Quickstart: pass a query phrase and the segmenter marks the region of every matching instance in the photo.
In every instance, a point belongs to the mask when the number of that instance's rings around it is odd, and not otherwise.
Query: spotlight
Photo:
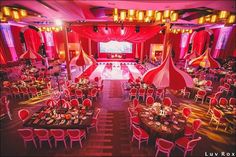
[[[140,26],[135,26],[135,31],[136,33],[140,32]]]
[[[98,27],[97,26],[93,26],[93,30],[94,32],[98,32]]]
[[[59,19],[55,19],[57,20],[54,20],[55,25],[57,26],[61,26],[62,25],[62,21]]]

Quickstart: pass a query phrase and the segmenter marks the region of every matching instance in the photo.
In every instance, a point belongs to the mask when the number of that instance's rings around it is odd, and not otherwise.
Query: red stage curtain
[[[15,50],[18,57],[19,58],[21,54],[25,53],[23,52],[22,45],[20,41],[20,34],[19,36],[20,32],[20,31],[22,27],[17,26],[13,26],[12,24],[11,29],[13,38]]]
[[[95,32],[93,26],[72,26],[72,30],[76,31],[79,35],[87,38],[91,38],[93,40],[97,42],[107,42],[112,40],[121,41],[126,41],[134,43],[137,43],[144,42],[148,39],[154,36],[160,31],[161,27],[159,26],[147,26],[141,27],[139,28],[139,32],[135,33],[136,28],[133,26],[124,26],[124,34],[121,34],[121,26],[110,26],[106,28],[105,26],[98,26],[98,32]]]
[[[209,33],[205,31],[200,31],[195,35],[193,43],[193,49],[196,53],[197,51],[197,55],[200,55],[204,53],[207,48],[208,42],[209,44],[210,38]]]
[[[39,48],[40,44],[40,38],[38,34],[35,30],[31,29],[28,29],[24,32],[25,42],[27,46],[27,50],[34,51],[32,52],[38,53]]]

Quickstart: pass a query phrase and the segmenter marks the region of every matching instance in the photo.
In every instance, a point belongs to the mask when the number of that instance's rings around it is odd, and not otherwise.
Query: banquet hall
[[[180,157],[204,157],[235,156],[236,152],[236,17],[236,2],[232,0],[154,0],[146,1],[130,0],[126,1],[106,0],[31,0],[1,0],[0,5],[0,131],[1,148],[0,156],[22,156],[41,157],[64,156],[103,157],[107,156],[122,157],[159,157],[163,156]]]

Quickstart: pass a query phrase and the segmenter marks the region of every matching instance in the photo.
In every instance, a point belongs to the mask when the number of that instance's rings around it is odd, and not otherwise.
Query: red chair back
[[[49,131],[46,129],[34,129],[34,132],[37,137],[42,140],[46,140],[49,139]]]
[[[18,111],[18,117],[24,122],[29,116],[29,111],[26,109],[22,109]]]
[[[185,107],[184,109],[183,107],[183,112],[182,112],[184,117],[187,119],[190,115],[191,113],[191,109],[187,107]]]
[[[160,138],[158,139],[157,140],[156,145],[157,145],[160,151],[165,152],[167,153],[171,151],[171,150],[174,146],[174,143],[170,141]]]
[[[186,148],[186,151],[190,151],[194,149],[197,144],[201,139],[201,137],[199,137],[195,139],[189,141]]]
[[[147,90],[147,94],[152,95],[154,93],[154,89],[152,88],[148,88]]]
[[[139,100],[136,98],[134,98],[133,101],[133,106],[136,107],[137,107],[138,103],[139,105]]]
[[[26,128],[24,129],[19,129],[17,130],[20,135],[23,139],[29,141],[27,140],[32,140],[34,138],[33,134],[34,136],[33,131],[34,130]]]
[[[205,96],[206,95],[206,91],[202,90],[200,90],[196,93],[201,96]]]
[[[48,99],[50,100],[47,100],[46,105],[49,107],[55,107],[57,103],[52,99]]]
[[[228,100],[225,98],[220,98],[219,103],[220,106],[225,107],[228,105]]]
[[[90,99],[87,98],[83,100],[82,105],[86,107],[91,107],[92,105],[92,103]]]
[[[83,96],[83,94],[82,90],[78,89],[76,89],[75,92],[76,95],[79,96]]]
[[[199,119],[195,119],[193,122],[193,127],[194,131],[197,131],[200,127],[202,125],[202,121]]]
[[[64,99],[60,99],[62,100],[58,100],[57,104],[58,108],[59,106],[63,106],[66,102],[66,100]]]
[[[140,88],[139,90],[139,94],[144,94],[145,93],[145,89],[144,88]]]
[[[222,118],[223,113],[219,110],[215,108],[213,108],[213,113],[215,117],[219,120]]]
[[[73,99],[70,101],[71,107],[78,107],[79,103],[77,99]]]
[[[218,102],[216,98],[212,98],[212,100],[211,98],[209,103],[211,106],[212,107],[216,106],[218,103]]]
[[[50,132],[52,136],[56,139],[61,140],[65,138],[65,131],[62,129],[51,129]]]
[[[236,98],[233,98],[233,97],[229,99],[229,105],[235,106],[236,104]]]
[[[172,105],[172,101],[170,97],[165,97],[163,100],[163,105],[167,106],[171,106]]]
[[[98,76],[97,78],[96,76],[94,79],[95,82],[98,82],[99,80]]]
[[[154,98],[152,96],[148,96],[146,99],[146,105],[148,106],[153,105],[154,101]]]

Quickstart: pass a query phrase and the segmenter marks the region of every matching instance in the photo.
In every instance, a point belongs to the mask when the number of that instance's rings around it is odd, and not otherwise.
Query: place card
[[[47,124],[49,124],[53,123],[54,120],[52,119],[48,121]]]
[[[34,120],[33,124],[37,124],[40,120],[41,119],[38,119]]]

